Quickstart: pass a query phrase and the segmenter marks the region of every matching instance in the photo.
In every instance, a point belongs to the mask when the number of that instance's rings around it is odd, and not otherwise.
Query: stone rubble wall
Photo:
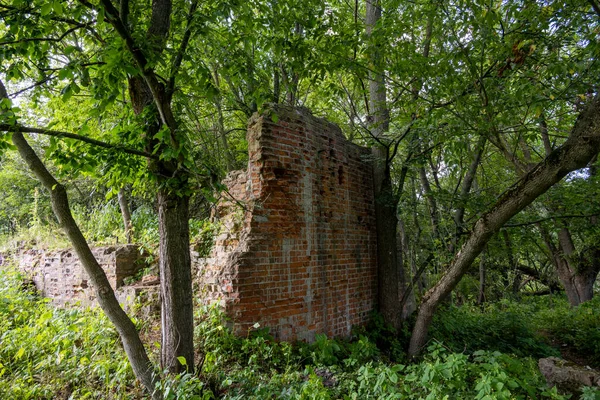
[[[61,306],[78,302],[83,306],[94,305],[95,295],[88,276],[73,249],[54,251],[32,250],[22,251],[15,256],[17,265],[27,276],[31,278],[40,294],[51,299],[53,304]],[[123,286],[124,278],[135,275],[138,271],[145,267],[145,257],[141,255],[138,246],[134,245],[100,247],[92,249],[94,255],[101,266],[104,270],[111,285],[115,290]]]
[[[315,333],[324,333],[330,336],[348,336],[353,326],[365,323],[376,302],[376,242],[372,172],[368,150],[348,142],[336,125],[312,116],[307,110],[278,107],[255,116],[250,121],[247,135],[249,151],[248,170],[232,172],[224,182],[228,188],[216,210],[222,226],[210,258],[197,261],[197,274],[204,302],[218,301],[224,308],[238,334],[246,334],[257,322],[262,327],[269,327],[272,335],[279,340],[314,340]]]

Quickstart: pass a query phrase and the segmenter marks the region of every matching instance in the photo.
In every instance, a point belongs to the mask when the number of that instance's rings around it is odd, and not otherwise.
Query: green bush
[[[559,345],[574,349],[595,367],[600,367],[600,297],[596,296],[595,298],[576,307],[570,307],[565,297],[559,297],[536,299],[539,309],[534,316],[533,321],[536,327],[557,341]]]
[[[488,350],[514,354],[521,357],[529,356],[536,357],[559,356],[558,351],[551,347],[544,338],[537,333],[535,327],[532,323],[533,307],[504,300],[499,303],[486,305],[485,309],[474,306],[449,307],[438,312],[435,317],[432,326],[430,336],[442,342],[454,351],[472,353],[478,350]]]

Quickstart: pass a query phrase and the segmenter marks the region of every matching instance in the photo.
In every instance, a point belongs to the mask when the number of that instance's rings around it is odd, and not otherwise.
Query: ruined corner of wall
[[[371,163],[364,161],[371,154],[368,150],[347,141],[339,128],[326,120],[312,116],[308,110],[281,106],[274,106],[250,119],[247,132],[249,159],[247,170],[231,172],[224,181],[227,188],[217,206],[215,216],[220,225],[211,256],[201,262],[198,272],[200,295],[205,302],[219,302],[233,322],[235,332],[244,334],[256,324],[271,329],[271,334],[280,340],[313,339],[316,333],[325,333],[332,336],[348,336],[353,325],[364,323],[374,306],[376,294],[375,229]]]

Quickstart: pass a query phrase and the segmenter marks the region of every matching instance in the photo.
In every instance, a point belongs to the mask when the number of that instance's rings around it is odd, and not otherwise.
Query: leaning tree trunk
[[[67,234],[94,288],[100,306],[117,330],[130,363],[136,376],[142,383],[148,392],[152,394],[154,399],[161,399],[160,395],[155,393],[155,379],[152,366],[134,324],[120,306],[111,287],[104,271],[95,258],[84,237],[72,216],[69,205],[66,190],[48,171],[24,138],[21,133],[13,133],[12,140],[21,156],[45,188],[50,192],[52,207],[61,227]]]
[[[427,341],[428,330],[437,307],[456,286],[469,267],[491,238],[509,219],[531,203],[570,172],[585,167],[600,150],[600,99],[595,98],[579,116],[569,137],[565,143],[527,173],[497,201],[495,205],[476,222],[471,233],[459,252],[457,253],[439,282],[424,295],[412,334],[408,352],[410,356],[417,356]]]
[[[92,252],[71,213],[66,190],[52,175],[47,169],[21,133],[14,132],[12,136],[12,140],[22,158],[41,183],[50,194],[52,207],[61,227],[67,235],[93,285],[99,305],[116,328],[127,356],[135,375],[141,382],[153,399],[158,400],[163,397],[155,391],[156,375],[135,326],[121,307],[108,280],[104,271],[97,261]],[[4,84],[0,80],[0,99],[8,98]]]

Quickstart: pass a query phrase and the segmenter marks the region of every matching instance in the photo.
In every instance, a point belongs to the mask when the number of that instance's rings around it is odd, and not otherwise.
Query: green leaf
[[[44,3],[46,4],[42,5],[41,10],[40,9],[41,16],[45,16],[49,14],[52,11],[53,5],[52,3]]]
[[[15,359],[21,359],[25,352],[25,350],[22,346],[18,351],[15,356]]]
[[[187,366],[187,362],[185,358],[186,357],[180,356],[179,357],[178,355],[177,360],[182,364],[180,365]]]
[[[63,12],[62,3],[61,5],[60,0],[54,0],[53,4],[53,8],[55,13],[60,14]]]

